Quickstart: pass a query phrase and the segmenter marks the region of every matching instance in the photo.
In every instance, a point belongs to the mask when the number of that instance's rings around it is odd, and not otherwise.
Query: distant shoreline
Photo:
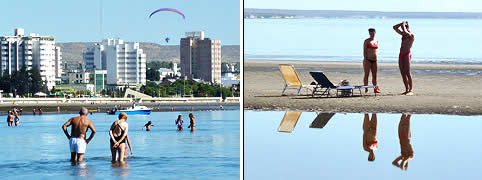
[[[314,18],[356,18],[365,19],[372,18],[379,19],[412,18],[419,18],[442,19],[482,19],[482,12],[395,12],[373,11],[363,11],[341,10],[300,10],[278,9],[266,9],[248,8],[244,8],[244,19],[291,19]]]
[[[0,104],[0,115],[6,115],[6,113],[14,107],[23,108],[23,115],[33,115],[33,108],[42,108],[43,112],[47,114],[55,114],[57,111],[57,107],[60,107],[60,114],[68,114],[80,112],[79,111],[81,107],[85,107],[90,110],[94,110],[93,113],[104,113],[113,108],[114,104],[68,104],[64,103],[59,105],[55,104],[22,104],[18,105],[4,104]],[[145,106],[151,108],[153,108],[153,112],[183,111],[191,111],[218,110],[233,110],[237,107],[239,110],[239,103],[194,103],[184,104],[178,103],[166,104],[162,104],[158,107],[159,103],[138,103],[137,105]],[[129,103],[115,103],[121,106],[121,108],[126,108],[132,105]],[[100,108],[99,112],[96,111],[98,106]],[[221,104],[224,107],[221,109]]]
[[[292,58],[288,57],[284,58],[271,58],[268,56],[264,57],[245,57],[244,60],[247,61],[281,61],[279,62],[286,61],[291,61],[312,62],[321,62],[342,63],[360,63],[362,58],[358,58],[361,60],[332,60],[330,59],[335,59],[335,57],[329,57],[330,60],[320,60],[326,58],[322,57],[316,57],[316,56],[311,59],[309,57],[305,59],[303,58]],[[482,65],[482,59],[480,59],[480,62],[461,61],[455,61],[458,59],[454,58],[452,59],[454,60],[443,60],[439,62],[433,61],[428,61],[412,60],[412,64],[417,64],[444,65]],[[382,60],[378,63],[397,63],[398,61],[398,56],[397,59]],[[447,58],[438,58],[441,59],[449,59]],[[342,59],[345,57],[340,57],[340,59]]]

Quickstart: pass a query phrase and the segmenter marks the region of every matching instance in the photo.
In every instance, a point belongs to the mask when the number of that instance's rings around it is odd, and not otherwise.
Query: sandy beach
[[[349,80],[351,85],[363,85],[363,74],[362,63],[326,62],[304,61],[279,61],[257,60],[244,60],[244,109],[253,110],[278,110],[282,111],[289,110],[335,112],[362,112],[413,113],[426,113],[472,115],[482,115],[482,65],[431,64],[412,64],[412,74],[414,81],[414,96],[399,95],[405,90],[398,68],[398,64],[390,63],[378,63],[378,84],[383,92],[375,96],[372,90],[363,96],[347,97],[342,98],[319,96],[312,97],[308,90],[302,90],[303,96],[280,96],[284,83],[279,70],[278,64],[290,64],[294,65],[303,84],[309,84],[314,81],[308,72],[313,71],[323,71],[328,78],[335,84],[345,79]],[[289,94],[294,94],[296,90],[287,90]],[[368,81],[371,85],[371,75]]]

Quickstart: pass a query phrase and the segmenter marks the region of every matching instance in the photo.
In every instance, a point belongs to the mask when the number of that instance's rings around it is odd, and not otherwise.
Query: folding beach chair
[[[339,92],[342,92],[343,97],[346,91],[351,92],[347,94],[351,94],[353,97],[354,91],[354,89],[359,89],[360,95],[363,95],[361,91],[361,89],[366,88],[375,88],[377,87],[373,85],[369,85],[349,86],[336,86],[325,76],[323,72],[320,71],[316,72],[310,72],[310,75],[314,78],[317,83],[314,88],[312,92],[312,96],[316,95],[317,92],[321,92],[320,96],[326,94],[326,96],[330,95],[330,91],[331,89],[335,89],[337,90],[336,94],[337,98],[339,96]],[[376,92],[375,95],[376,97]]]
[[[328,122],[335,114],[336,113],[319,113],[317,116],[310,125],[309,127],[312,128],[323,128]]]
[[[295,70],[293,65],[285,64],[281,64],[279,65],[280,71],[285,82],[285,85],[282,92],[282,97],[287,88],[293,88],[298,90],[296,95],[299,95],[301,90],[301,89],[305,88],[310,90],[315,86],[311,85],[304,85],[302,84],[296,71]]]
[[[280,124],[279,129],[278,131],[281,132],[291,133],[295,127],[300,116],[302,112],[286,112]]]

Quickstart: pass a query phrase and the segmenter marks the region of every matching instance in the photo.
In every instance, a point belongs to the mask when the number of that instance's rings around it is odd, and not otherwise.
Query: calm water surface
[[[412,50],[414,63],[453,63],[482,64],[482,52],[480,48],[482,44],[482,36],[480,35],[482,27],[482,20],[478,19],[362,19],[344,18],[338,19],[332,18],[322,19],[244,19],[245,59],[294,60],[335,61],[361,62],[363,53],[363,41],[369,37],[367,29],[371,27],[376,28],[377,32],[376,37],[379,41],[379,62],[397,62],[402,37],[394,31],[392,26],[404,20],[409,22],[411,31],[415,33],[415,39]]]
[[[240,110],[226,111],[193,111],[196,121],[196,131],[192,133],[186,130],[189,123],[188,116],[189,112],[153,112],[150,116],[134,115],[128,116],[129,134],[134,154],[129,157],[125,166],[112,165],[108,133],[111,124],[117,116],[107,115],[103,113],[87,115],[93,122],[97,132],[93,139],[87,146],[83,164],[73,166],[69,161],[70,155],[68,141],[61,128],[62,124],[76,114],[51,114],[39,116],[27,115],[21,115],[21,125],[15,128],[7,127],[5,120],[0,127],[0,141],[2,152],[0,158],[0,179],[33,179],[40,178],[71,179],[75,178],[104,179],[132,178],[139,179],[239,179],[240,167],[240,134]],[[185,124],[185,130],[181,132],[176,132],[175,120],[180,113],[183,117]],[[141,131],[142,127],[150,119],[156,127],[151,127],[151,132]]]
[[[292,113],[285,118],[285,112],[266,112],[246,111],[244,123],[244,178],[249,179],[479,179],[482,175],[479,164],[482,160],[482,134],[480,130],[482,126],[482,116],[476,116],[434,115],[414,114],[407,118],[401,114],[376,114],[376,120],[370,112],[366,121],[364,113],[332,114],[309,112]],[[369,131],[376,132],[378,150],[374,151],[375,161],[368,161],[369,152],[364,150],[363,140],[364,135],[370,139]],[[413,158],[406,158],[405,168],[400,168],[401,160],[394,163],[394,160],[401,156],[401,151],[411,147],[413,151]],[[409,136],[409,146],[405,143],[401,146],[401,140],[406,140]],[[373,126],[374,119],[377,123]]]

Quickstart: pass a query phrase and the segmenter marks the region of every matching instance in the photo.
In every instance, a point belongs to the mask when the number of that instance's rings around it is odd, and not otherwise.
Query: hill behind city
[[[155,61],[169,61],[180,62],[180,52],[179,45],[162,45],[154,43],[146,42],[140,42],[140,47],[146,55],[148,62]],[[58,43],[57,41],[56,45],[61,47],[62,56],[62,60],[67,63],[80,62],[82,61],[82,52],[86,47],[87,45],[97,43],[95,42],[76,42]],[[240,45],[222,45],[222,62],[240,62]]]

